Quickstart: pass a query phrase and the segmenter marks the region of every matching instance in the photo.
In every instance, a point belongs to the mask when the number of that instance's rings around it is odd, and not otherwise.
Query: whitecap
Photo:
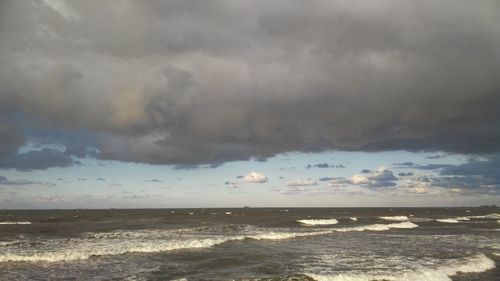
[[[406,216],[380,216],[379,218],[384,220],[395,221],[407,221],[408,219],[408,217]]]
[[[0,247],[4,247],[18,244],[21,242],[17,240],[15,241],[0,241]]]
[[[217,236],[213,235],[207,236],[190,236],[179,239],[167,240],[165,239],[172,239],[172,231],[148,230],[141,231],[118,231],[107,233],[99,233],[87,234],[86,238],[63,240],[55,239],[44,244],[52,243],[52,248],[58,248],[57,251],[48,250],[43,252],[38,249],[30,249],[23,252],[15,251],[8,251],[0,255],[0,262],[55,262],[81,260],[97,256],[119,255],[129,253],[152,253],[191,249],[207,248],[231,241],[238,241],[247,239],[260,240],[278,240],[309,236],[329,234],[333,232],[329,231],[303,232],[284,232],[262,231],[245,235],[223,236],[224,235]]]
[[[358,221],[357,217],[351,217],[350,219],[353,221]]]
[[[298,223],[309,225],[331,225],[338,224],[338,220],[334,219],[300,219],[302,220],[297,220]]]
[[[32,223],[28,221],[21,221],[17,222],[9,221],[3,221],[5,222],[0,222],[0,225],[31,225]]]
[[[460,272],[465,273],[474,273],[483,272],[495,268],[495,262],[483,254],[479,254],[477,255],[465,258],[452,260],[440,266],[434,268],[424,267],[412,270],[393,273],[382,274],[356,273],[334,274],[330,275],[309,273],[304,274],[317,281],[371,281],[375,280],[408,281],[453,281],[450,277],[455,275]]]
[[[418,227],[418,225],[411,222],[400,222],[402,223],[382,224],[376,224],[361,226],[354,227],[336,228],[332,230],[335,231],[342,232],[359,231],[384,231],[388,230],[392,228],[401,229],[409,229]]]
[[[453,218],[448,218],[444,219],[436,219],[436,221],[444,223],[459,223],[459,221],[457,219]]]
[[[500,219],[500,214],[496,213],[492,213],[492,214],[485,215],[473,216],[467,216],[467,218],[478,219]]]

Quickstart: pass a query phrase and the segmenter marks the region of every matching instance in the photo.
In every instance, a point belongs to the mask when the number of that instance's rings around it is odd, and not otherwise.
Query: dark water
[[[358,280],[399,280],[406,281],[479,280],[483,281],[500,280],[500,211],[497,207],[479,208],[320,208],[311,209],[297,208],[190,209],[100,210],[0,211],[0,280],[319,280],[351,281]]]

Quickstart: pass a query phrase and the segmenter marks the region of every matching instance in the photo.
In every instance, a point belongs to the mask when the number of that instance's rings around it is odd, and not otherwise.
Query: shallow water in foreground
[[[500,208],[482,208],[296,208],[188,209],[94,210],[0,211],[0,280],[319,280],[350,281],[363,280],[440,281],[487,281],[500,280]]]

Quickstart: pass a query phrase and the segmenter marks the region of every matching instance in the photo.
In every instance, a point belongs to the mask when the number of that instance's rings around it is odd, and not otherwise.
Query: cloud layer
[[[16,151],[29,140],[35,142],[45,140],[69,146],[77,142],[82,147],[96,147],[98,158],[158,164],[197,165],[253,158],[262,159],[285,151],[316,151],[330,149],[374,151],[385,150],[437,150],[462,153],[487,153],[500,151],[500,116],[497,111],[500,100],[500,23],[498,1],[443,0],[439,1],[317,1],[313,3],[296,1],[146,1],[123,1],[104,2],[100,1],[3,1],[0,7],[0,166],[23,165]],[[50,164],[26,167],[32,169],[73,164],[68,155],[46,155]]]

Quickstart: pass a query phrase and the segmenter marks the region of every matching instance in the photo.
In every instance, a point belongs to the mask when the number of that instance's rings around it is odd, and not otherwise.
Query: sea
[[[500,209],[494,206],[471,208],[247,208],[162,209],[48,210],[0,210],[0,280],[174,280],[178,281],[207,280],[237,280],[378,281],[387,280],[410,281],[500,281]]]

